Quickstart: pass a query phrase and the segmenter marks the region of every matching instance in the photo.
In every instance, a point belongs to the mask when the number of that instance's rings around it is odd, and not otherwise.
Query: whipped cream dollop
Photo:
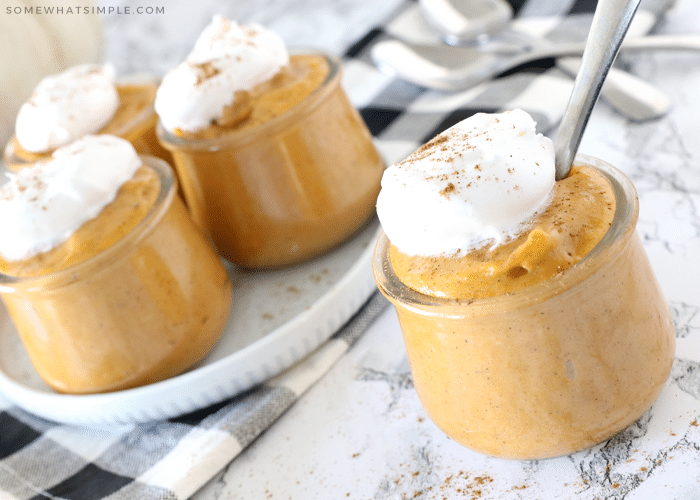
[[[109,135],[88,135],[55,151],[50,160],[27,167],[15,173],[6,173],[11,178],[0,190],[0,254],[6,261],[19,261],[52,249],[69,238],[82,224],[98,215],[106,205],[113,201],[121,185],[132,177],[142,163],[131,143],[118,137]]]
[[[114,115],[119,105],[119,98],[115,83],[115,71],[112,65],[102,65],[86,64],[73,67],[61,73],[44,78],[37,86],[29,100],[21,106],[16,120],[15,131],[17,141],[25,150],[35,153],[43,153],[67,144],[84,135],[97,133]]]
[[[499,114],[477,114],[456,124],[420,148],[403,161],[391,166],[385,171],[377,204],[377,212],[384,231],[391,243],[405,254],[427,256],[464,253],[488,242],[498,245],[523,230],[536,212],[548,204],[555,180],[554,150],[552,141],[535,131],[536,122],[525,112],[517,109]]]
[[[165,75],[157,92],[155,108],[165,129],[172,132],[178,129],[191,132],[204,128],[223,115],[224,109],[233,102],[235,92],[248,90],[272,77],[289,62],[289,55],[283,40],[275,33],[257,24],[240,25],[221,16],[214,16],[212,22],[204,29],[191,52],[184,61]]]

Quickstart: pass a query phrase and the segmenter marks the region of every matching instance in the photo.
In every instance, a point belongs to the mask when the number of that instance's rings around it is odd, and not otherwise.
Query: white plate
[[[378,233],[377,219],[350,240],[332,252],[311,262],[285,270],[241,273],[231,272],[235,290],[230,320],[219,342],[203,362],[186,373],[164,381],[137,388],[103,394],[87,395],[68,395],[55,393],[41,380],[32,365],[4,306],[0,302],[0,391],[17,405],[38,416],[64,423],[83,425],[110,423],[131,423],[165,419],[198,409],[238,394],[281,372],[301,359],[325,341],[358,310],[376,289],[371,268],[372,252]]]

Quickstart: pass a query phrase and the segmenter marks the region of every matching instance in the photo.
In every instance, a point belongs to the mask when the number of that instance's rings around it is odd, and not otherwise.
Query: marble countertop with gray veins
[[[634,181],[640,198],[639,233],[673,313],[677,335],[677,354],[670,378],[652,409],[619,435],[590,449],[561,458],[538,461],[509,461],[484,457],[451,441],[430,421],[416,397],[396,315],[391,307],[384,312],[352,349],[275,424],[192,497],[196,500],[269,499],[345,499],[352,500],[465,499],[698,500],[700,491],[700,52],[659,52],[625,55],[626,67],[666,91],[672,97],[673,109],[661,119],[645,123],[632,122],[602,103],[595,107],[578,152],[601,158],[618,167]],[[159,16],[106,16],[107,56],[121,73],[148,72],[163,73],[182,59],[212,14],[220,13],[239,20],[259,22],[279,32],[289,45],[312,46],[338,53],[387,16],[398,6],[399,0],[242,0],[230,3],[224,0],[164,1],[167,12]],[[663,33],[699,33],[700,3],[693,0],[677,0],[658,30]]]

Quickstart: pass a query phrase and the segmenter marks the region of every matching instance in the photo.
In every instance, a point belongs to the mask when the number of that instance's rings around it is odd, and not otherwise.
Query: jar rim
[[[234,131],[215,137],[196,139],[186,138],[175,135],[164,127],[160,118],[156,126],[156,133],[162,145],[168,150],[178,150],[182,149],[214,151],[228,147],[232,144],[242,144],[254,140],[261,134],[271,134],[287,127],[287,121],[293,119],[301,113],[314,109],[335,86],[336,82],[339,84],[342,73],[342,61],[338,57],[322,51],[312,50],[295,49],[290,51],[290,55],[314,55],[324,57],[329,65],[329,71],[322,83],[310,94],[294,107],[279,115],[255,127]]]
[[[16,151],[16,146],[20,145],[16,137],[16,133],[13,133],[3,148],[3,155],[6,162],[8,161],[24,165],[30,165],[38,161],[45,157],[50,157],[53,151],[67,144],[63,144],[49,150],[37,153],[27,152],[38,158],[34,159],[26,159],[19,156]],[[146,106],[132,119],[108,134],[122,137],[133,130],[141,129],[157,116],[155,112],[154,99]],[[152,86],[157,90],[160,80],[160,78],[154,75],[144,73],[124,76],[119,78],[115,83],[116,88],[127,85],[136,86]],[[92,133],[100,134],[104,126]],[[111,120],[116,116],[116,112],[110,119]]]
[[[121,137],[127,134],[133,130],[138,130],[147,125],[156,121],[157,117],[154,106],[155,98],[155,91],[153,97],[149,104],[142,109],[133,119],[125,123],[120,127],[109,133],[112,135],[116,135]],[[117,88],[128,86],[144,86],[155,87],[156,92],[160,81],[156,75],[142,74],[127,75],[120,78],[114,83]]]
[[[425,315],[458,316],[462,315],[465,307],[470,307],[470,315],[492,315],[508,310],[520,309],[534,302],[540,302],[561,294],[579,285],[602,268],[625,247],[634,234],[638,218],[639,206],[636,190],[629,178],[621,171],[604,161],[587,155],[578,154],[574,161],[574,166],[584,165],[592,168],[604,176],[612,187],[616,201],[616,209],[611,226],[601,240],[585,257],[562,273],[534,285],[506,294],[490,297],[474,299],[452,299],[429,296],[409,288],[400,281],[393,270],[389,256],[390,243],[386,235],[382,232],[376,245],[373,260],[373,269],[376,283],[382,293],[393,303]]]
[[[0,272],[0,293],[13,293],[20,290],[30,292],[38,290],[45,290],[69,284],[78,280],[87,273],[93,272],[121,257],[134,248],[159,222],[172,204],[177,188],[177,182],[171,167],[162,159],[147,155],[139,155],[143,166],[150,167],[157,174],[159,181],[159,191],[153,204],[144,217],[121,239],[94,255],[80,262],[52,272],[36,276],[19,277],[10,275]]]

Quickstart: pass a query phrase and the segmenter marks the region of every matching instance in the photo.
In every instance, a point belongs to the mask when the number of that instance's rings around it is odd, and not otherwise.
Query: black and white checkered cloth
[[[315,352],[285,372],[249,392],[189,414],[159,422],[121,426],[105,426],[85,428],[62,425],[35,417],[10,403],[0,395],[0,500],[49,499],[167,499],[180,500],[188,498],[234,458],[281,415],[347,351],[385,307],[388,302],[376,291],[369,300],[343,328]],[[426,90],[381,74],[371,63],[368,52],[377,41],[392,37],[412,39],[423,31],[416,1],[407,0],[386,22],[372,30],[345,52],[345,88],[370,128],[378,146],[388,163],[401,160],[420,145],[449,126],[477,112],[493,112],[520,107],[536,118],[539,131],[546,134],[555,128],[564,110],[573,81],[555,68],[553,61],[541,61],[464,92],[442,93]],[[585,38],[595,4],[593,0],[531,0],[515,5],[516,15],[523,19],[549,15],[550,38]],[[649,0],[641,7],[660,15],[670,2]]]

